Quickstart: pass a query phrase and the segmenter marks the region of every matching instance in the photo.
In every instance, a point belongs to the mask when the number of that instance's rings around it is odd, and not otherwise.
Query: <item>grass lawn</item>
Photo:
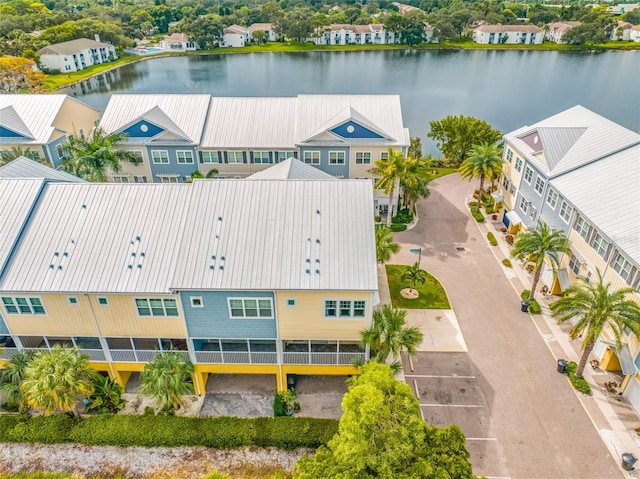
[[[448,168],[441,167],[437,168],[429,168],[428,177],[429,181],[431,181],[441,177],[444,176],[454,173],[455,173],[459,170],[456,168]]]
[[[400,293],[401,290],[410,286],[407,282],[402,282],[400,278],[407,266],[405,265],[385,265],[391,295],[392,305],[393,307],[405,309],[450,309],[450,305],[445,290],[437,279],[427,272],[427,278],[424,284],[416,284],[416,288],[419,293],[419,297],[415,299],[404,298]]]

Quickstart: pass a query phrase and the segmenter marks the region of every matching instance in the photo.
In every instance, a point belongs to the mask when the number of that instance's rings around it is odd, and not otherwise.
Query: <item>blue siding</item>
[[[238,339],[251,338],[277,338],[277,332],[275,314],[275,301],[273,292],[257,292],[215,291],[190,291],[180,293],[183,306],[186,324],[189,337],[204,338],[234,338]],[[272,298],[274,313],[274,319],[230,319],[227,298]],[[201,308],[192,308],[190,296],[202,297],[205,306]]]
[[[23,138],[24,136],[5,127],[1,126],[0,127],[0,137],[5,138]]]
[[[129,137],[144,138],[150,138],[154,137],[165,130],[147,121],[142,120],[136,123],[122,132],[126,133]],[[147,131],[143,131],[144,127],[146,127]]]
[[[53,163],[53,167],[57,167],[61,165],[62,159],[59,155],[56,149],[57,145],[64,145],[66,142],[66,138],[67,137],[63,136],[48,144],[48,147],[52,157],[49,161]]]
[[[9,333],[8,327],[7,326],[3,319],[2,315],[0,313],[0,335],[8,335]]]
[[[198,157],[194,146],[184,146],[180,147],[172,146],[170,147],[159,144],[155,144],[152,146],[146,145],[152,177],[154,182],[160,182],[161,180],[155,175],[162,174],[179,174],[183,176],[178,181],[183,182],[186,176],[190,176],[194,171],[198,169]],[[165,164],[159,164],[153,163],[151,152],[153,150],[163,150],[168,152],[169,163]],[[193,163],[187,164],[178,164],[176,151],[192,151]]]
[[[349,162],[350,152],[349,148],[341,147],[301,147],[299,156],[300,160],[304,162],[304,151],[320,151],[320,165],[312,165],[331,175],[341,175],[345,178],[349,178]],[[345,152],[345,165],[329,165],[329,152],[338,151]]]
[[[349,121],[339,126],[330,131],[338,135],[343,138],[367,138],[380,139],[384,138],[384,137],[359,124],[352,121]],[[349,127],[353,128],[352,132],[348,131]]]

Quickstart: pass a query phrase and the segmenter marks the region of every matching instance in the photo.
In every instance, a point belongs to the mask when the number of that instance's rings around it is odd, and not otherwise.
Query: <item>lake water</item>
[[[112,93],[207,93],[219,96],[291,96],[302,93],[331,94],[400,94],[404,120],[412,136],[422,136],[424,152],[437,153],[436,146],[425,138],[429,122],[453,114],[471,115],[485,120],[503,132],[507,132],[580,104],[635,131],[640,129],[640,51],[591,53],[540,51],[456,50],[398,50],[231,54],[156,58],[125,66],[98,76],[63,91],[103,111]]]

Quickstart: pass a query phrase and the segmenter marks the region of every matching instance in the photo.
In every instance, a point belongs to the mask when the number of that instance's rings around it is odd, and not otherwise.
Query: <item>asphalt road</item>
[[[476,474],[497,478],[557,479],[625,477],[608,451],[565,376],[557,373],[555,360],[529,316],[520,311],[520,299],[475,223],[465,209],[465,199],[472,186],[455,175],[449,175],[431,183],[431,196],[418,204],[420,221],[414,229],[396,235],[396,240],[404,245],[402,254],[407,255],[408,247],[423,247],[422,267],[438,277],[446,289],[468,347],[468,353],[420,353],[414,360],[414,372],[405,364],[406,381],[417,386],[425,420],[436,425],[459,424],[469,439],[467,445]]]

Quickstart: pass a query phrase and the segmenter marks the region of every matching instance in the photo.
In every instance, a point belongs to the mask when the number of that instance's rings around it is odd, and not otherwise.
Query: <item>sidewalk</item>
[[[579,400],[613,457],[620,460],[623,453],[631,453],[640,459],[640,438],[634,429],[640,425],[640,419],[629,403],[623,397],[608,395],[602,385],[609,380],[619,381],[618,377],[603,371],[595,371],[587,364],[584,373],[584,377],[592,388],[592,396],[586,396],[576,391]],[[542,309],[542,314],[529,316],[546,343],[554,358],[578,362],[582,352],[580,341],[570,342],[568,334],[571,325],[558,325],[549,308],[549,304],[554,300],[554,296],[544,296],[539,292],[535,295]],[[510,249],[499,229],[503,226],[501,222],[488,219],[485,223],[476,223],[487,243],[486,234],[491,230],[498,240],[498,246],[490,248],[499,264],[505,258],[510,258],[514,268],[501,267],[518,295],[524,290],[531,287],[532,275],[526,272],[519,261],[510,256]],[[640,477],[635,471],[624,471],[627,477]],[[547,365],[545,360],[545,367],[555,367],[555,365]]]

